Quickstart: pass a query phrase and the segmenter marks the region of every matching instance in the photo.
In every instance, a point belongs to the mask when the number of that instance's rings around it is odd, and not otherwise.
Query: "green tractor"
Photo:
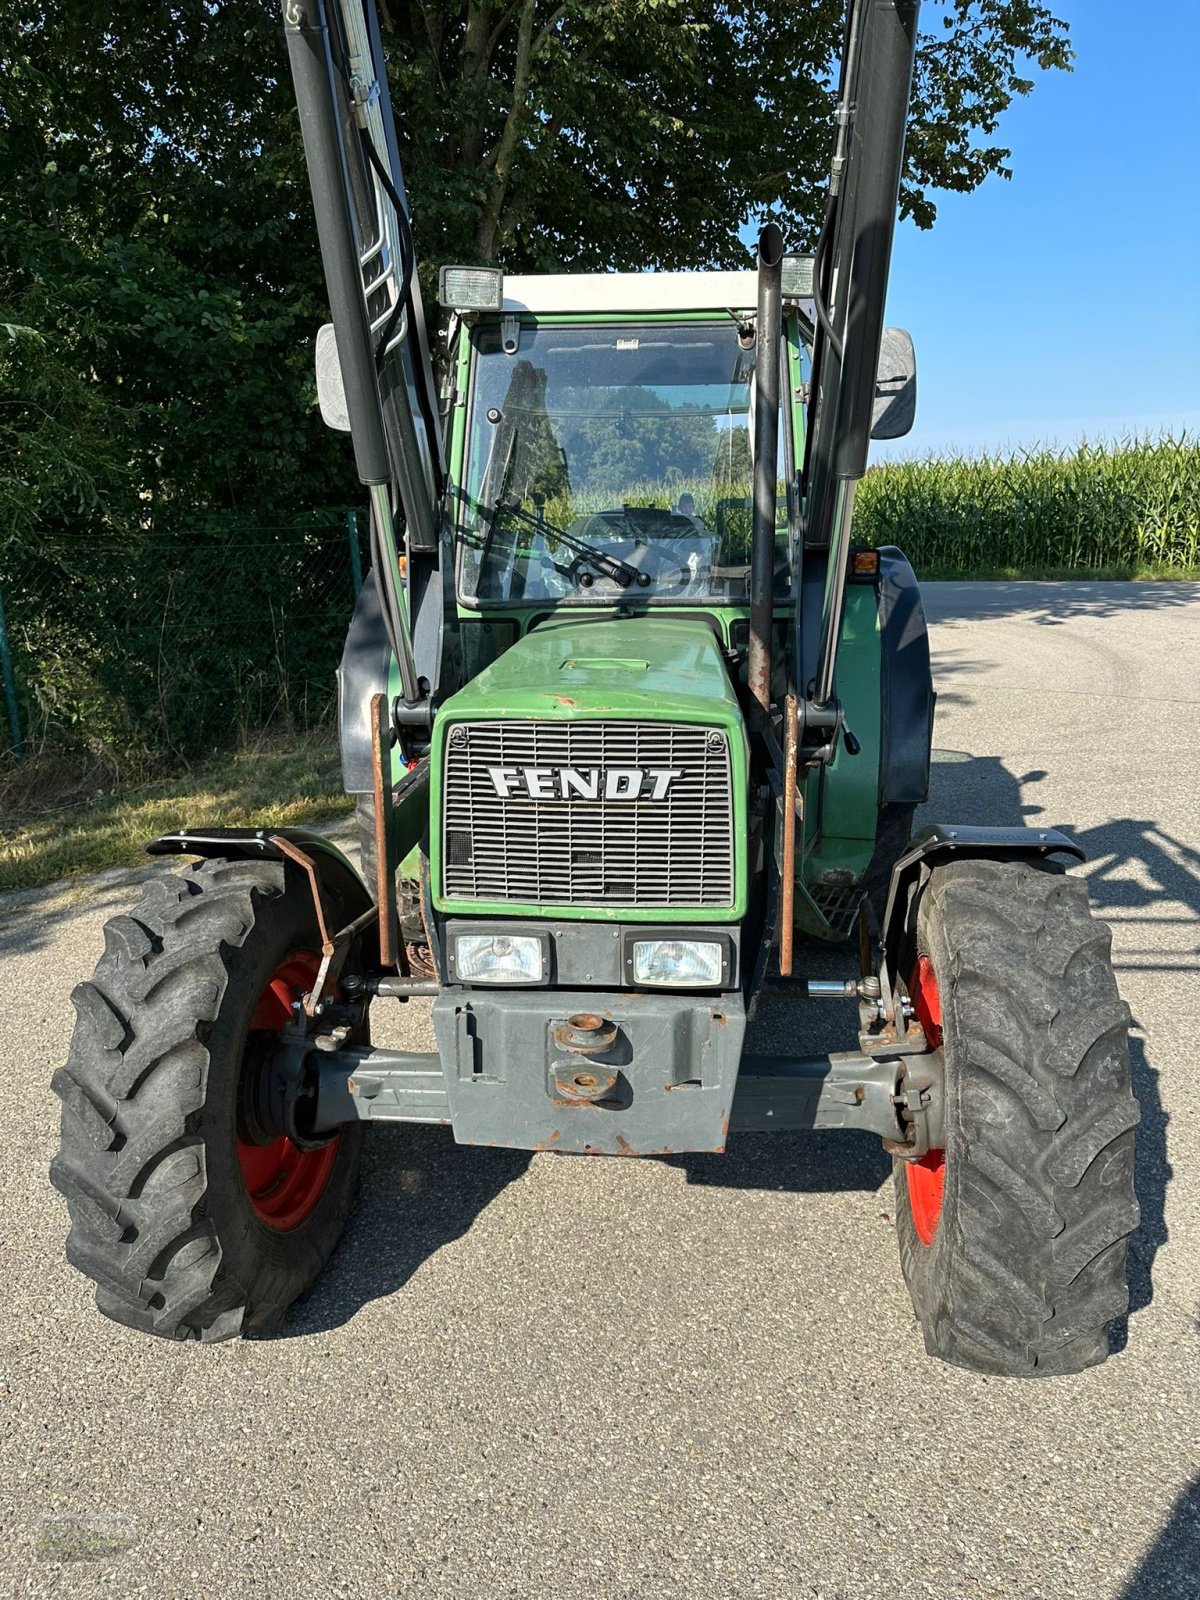
[[[149,883],[139,907],[110,921],[95,979],[78,987],[71,1057],[54,1079],[64,1114],[53,1178],[70,1206],[69,1259],[96,1281],[98,1308],[123,1324],[172,1338],[208,1341],[273,1329],[323,1267],[351,1210],[367,1123],[446,1123],[458,1143],[625,1157],[718,1151],[743,1131],[868,1130],[894,1160],[899,1257],[930,1353],[982,1372],[1068,1373],[1105,1359],[1109,1321],[1126,1308],[1126,1240],[1136,1223],[1126,1009],[1114,984],[1108,934],[1061,863],[1082,852],[1057,831],[934,825],[910,837],[913,809],[927,797],[934,698],[921,594],[901,550],[856,547],[852,509],[872,438],[907,432],[916,396],[911,341],[882,324],[916,40],[918,0],[854,0],[849,9],[828,208],[814,257],[787,256],[778,227],[761,230],[756,271],[511,277],[491,268],[444,268],[445,352],[435,380],[373,0],[285,0],[285,25],[333,319],[317,338],[318,389],[325,421],[348,431],[371,510],[372,580],[358,597],[339,676],[344,787],[356,799],[363,873],[322,835],[299,829],[177,831],[148,846],[199,861]],[[765,1058],[746,1051],[747,1025],[762,994],[857,1006],[858,1050],[807,1055],[798,1012],[795,1054]],[[371,1007],[431,995],[436,1052],[372,1047]],[[804,977],[802,951],[849,939],[859,975],[842,983]]]

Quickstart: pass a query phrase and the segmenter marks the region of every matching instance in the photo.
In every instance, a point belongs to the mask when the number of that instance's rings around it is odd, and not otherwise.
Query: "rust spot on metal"
[[[619,1072],[616,1067],[597,1064],[587,1071],[590,1064],[586,1059],[577,1063],[559,1062],[553,1067],[553,1090],[556,1103],[574,1105],[599,1103],[612,1094],[617,1086]]]
[[[533,1151],[538,1152],[552,1149],[557,1142],[562,1138],[561,1130],[555,1128],[551,1133],[542,1139],[535,1142],[532,1146]]]
[[[572,699],[561,694],[557,694],[552,697],[560,704],[569,708],[574,708],[577,703]]]
[[[615,1024],[594,1013],[574,1014],[553,1027],[551,1033],[555,1044],[561,1049],[583,1058],[599,1057],[610,1050],[616,1041],[618,1031]],[[556,1067],[556,1077],[562,1080],[564,1073],[572,1069]],[[579,1084],[580,1090],[587,1086]]]

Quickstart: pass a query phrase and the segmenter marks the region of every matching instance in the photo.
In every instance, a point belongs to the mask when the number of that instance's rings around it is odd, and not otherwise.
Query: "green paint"
[[[858,757],[849,757],[841,746],[829,768],[813,768],[801,779],[804,793],[804,837],[796,843],[799,864],[794,921],[796,928],[806,935],[822,939],[837,938],[807,890],[818,885],[823,874],[834,871],[860,881],[870,863],[875,844],[882,736],[881,647],[875,586],[851,583],[847,588],[845,617],[838,660],[838,694],[846,710],[846,720],[863,745]]]
[[[876,592],[872,585],[852,584],[847,586],[845,611],[837,668],[837,693],[845,709],[846,721],[861,743],[861,754],[851,758],[840,744],[833,763],[817,777],[822,787],[816,814],[820,817],[820,832],[805,862],[805,879],[815,884],[826,871],[850,872],[857,880],[867,871],[874,848],[877,822],[882,733],[881,680],[881,651]]]
[[[442,707],[436,722],[431,757],[431,870],[435,902],[442,910],[516,916],[657,922],[736,921],[746,912],[747,743],[743,719],[716,639],[706,623],[660,617],[558,622],[540,627],[513,646]],[[441,896],[440,830],[442,765],[448,730],[456,723],[502,718],[543,721],[621,720],[681,723],[724,728],[729,738],[734,799],[735,901],[728,909],[686,908],[654,911],[450,900]]]
[[[804,350],[798,316],[793,314],[786,318],[785,327],[787,365],[787,389],[782,402],[790,414],[793,458],[798,468],[803,459],[807,414],[806,408],[801,398],[805,377],[803,362]]]

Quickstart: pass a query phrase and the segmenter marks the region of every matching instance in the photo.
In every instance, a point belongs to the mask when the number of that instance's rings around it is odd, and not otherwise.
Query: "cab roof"
[[[503,284],[503,313],[570,314],[712,311],[752,312],[757,303],[757,273],[750,271],[727,271],[506,275]]]

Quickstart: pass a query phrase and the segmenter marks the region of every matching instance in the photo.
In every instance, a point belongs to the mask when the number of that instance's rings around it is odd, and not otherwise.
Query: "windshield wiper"
[[[541,518],[533,516],[518,503],[504,506],[497,505],[494,515],[502,514],[514,517],[525,526],[550,536],[563,543],[578,556],[585,556],[603,575],[612,578],[622,589],[634,584],[643,588],[652,582],[651,574],[612,554]]]
[[[512,426],[503,467],[495,495],[481,506],[481,519],[486,529],[482,544],[484,560],[488,554],[496,524],[502,516],[514,518],[524,525],[551,536],[560,541],[579,556],[586,556],[599,570],[623,588],[635,584],[644,588],[653,581],[650,574],[596,546],[524,510],[519,501],[506,503],[514,466],[520,430]],[[490,474],[494,452],[494,446],[484,470],[485,485]]]

